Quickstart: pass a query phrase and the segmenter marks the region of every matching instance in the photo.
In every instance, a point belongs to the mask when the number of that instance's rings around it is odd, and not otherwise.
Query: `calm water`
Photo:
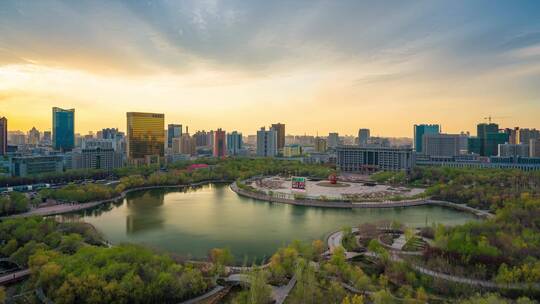
[[[295,206],[259,201],[239,196],[230,190],[227,185],[210,185],[184,191],[161,189],[131,193],[124,201],[79,214],[63,216],[67,219],[80,218],[91,223],[105,235],[112,243],[128,242],[142,244],[194,258],[204,258],[209,249],[217,247],[229,247],[238,260],[268,257],[279,247],[295,239],[309,241],[318,238],[322,239],[328,233],[344,226],[381,220],[396,220],[414,226],[423,226],[428,223],[460,224],[474,219],[473,215],[439,207],[425,206],[405,208],[383,209],[327,209]]]

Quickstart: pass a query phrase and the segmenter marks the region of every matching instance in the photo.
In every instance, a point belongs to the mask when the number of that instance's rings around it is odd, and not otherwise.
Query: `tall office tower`
[[[424,134],[422,146],[423,150],[423,154],[431,156],[443,156],[450,157],[460,155],[460,134]]]
[[[275,130],[277,135],[277,147],[278,151],[280,151],[284,148],[285,144],[285,124],[279,123],[275,124],[272,124],[271,128]]]
[[[27,141],[29,145],[38,145],[40,141],[40,132],[34,126],[32,129],[28,131],[27,137]]]
[[[72,150],[75,145],[75,134],[74,129],[75,109],[62,109],[55,106],[52,111],[53,115],[53,124],[52,128],[53,144],[53,148],[57,150],[68,151]]]
[[[499,132],[499,126],[494,123],[485,124],[487,123],[481,123],[477,125],[477,137],[473,138],[469,138],[469,152],[478,154],[481,156],[494,156],[498,155],[498,145],[507,143],[509,139],[509,135],[503,132]]]
[[[530,153],[529,151],[530,157],[539,158],[540,158],[540,138],[536,139],[530,139],[529,142],[529,147]]]
[[[225,131],[220,128],[218,128],[214,133],[214,141],[213,156],[216,157],[225,157],[227,154],[226,133]]]
[[[158,157],[157,161],[164,156],[164,147],[165,143],[164,128],[164,114],[133,112],[127,112],[127,155],[130,162],[135,164],[148,163],[154,162]]]
[[[358,143],[360,146],[364,146],[367,145],[370,137],[370,130],[368,129],[362,128],[364,129],[359,129],[358,134]]]
[[[329,133],[327,140],[327,146],[330,148],[335,149],[340,143],[339,134],[337,133]]]
[[[263,126],[257,133],[257,156],[266,157],[273,157],[278,154],[277,141],[277,132],[272,127],[270,130],[266,130]]]
[[[316,151],[322,153],[326,152],[327,148],[327,141],[324,139],[316,136],[314,144],[315,148]]]
[[[416,125],[415,123],[414,128],[414,151],[420,153],[424,152],[423,151],[423,146],[422,148],[423,138],[424,134],[436,134],[440,133],[440,126],[437,124],[427,125],[429,124],[424,124]]]
[[[231,155],[239,155],[239,154],[243,147],[242,133],[236,132],[238,131],[234,131],[231,133],[227,134],[227,146],[228,154]]]
[[[528,144],[531,139],[540,139],[540,130],[534,129],[524,128],[519,130],[519,135],[520,133],[519,140],[520,138],[520,143]]]
[[[8,130],[7,132],[8,127],[7,122],[8,122],[6,117],[2,117],[1,119],[0,117],[0,156],[3,156],[7,154],[8,138]]]
[[[181,137],[182,133],[182,125],[180,124],[170,124],[168,125],[167,136],[167,146],[168,148],[172,148],[173,140],[174,138],[178,138]]]

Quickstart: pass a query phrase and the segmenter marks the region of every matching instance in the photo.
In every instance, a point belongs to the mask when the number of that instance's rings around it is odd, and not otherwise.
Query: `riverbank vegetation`
[[[372,179],[378,182],[419,187],[428,187],[427,194],[436,199],[459,203],[465,203],[474,208],[494,210],[504,207],[504,202],[513,199],[518,199],[525,195],[532,197],[540,197],[540,172],[527,172],[519,170],[497,169],[479,169],[432,167],[415,167],[408,176],[401,172],[383,172],[372,175]]]
[[[0,196],[0,216],[5,216],[28,211],[30,209],[31,203],[30,199],[23,194],[18,192],[12,192],[7,195]]]
[[[52,199],[62,202],[82,203],[94,201],[110,199],[119,195],[126,190],[139,187],[158,186],[186,185],[208,181],[231,181],[259,175],[274,174],[296,174],[322,178],[327,177],[333,170],[325,166],[303,164],[296,161],[286,161],[270,159],[238,159],[233,158],[224,160],[206,159],[201,159],[194,162],[180,162],[172,164],[163,170],[155,166],[129,167],[118,169],[115,174],[119,177],[119,183],[113,186],[101,184],[69,184],[57,189],[43,189],[39,192],[41,199]],[[190,166],[195,164],[204,164],[209,166],[191,170]],[[24,212],[29,208],[17,208],[11,213]]]
[[[112,247],[107,246],[99,233],[91,226],[85,223],[60,223],[52,219],[35,218],[10,219],[0,222],[1,256],[18,265],[21,269],[28,268],[32,271],[28,288],[42,290],[45,296],[56,303],[176,303],[198,295],[204,292],[214,284],[212,279],[200,269],[188,263],[178,263],[166,254],[157,254],[150,250],[140,246],[126,244]],[[220,261],[227,262],[228,256],[222,253]]]

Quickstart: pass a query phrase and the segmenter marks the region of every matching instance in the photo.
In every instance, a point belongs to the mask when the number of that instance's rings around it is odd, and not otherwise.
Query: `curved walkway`
[[[446,207],[462,211],[469,212],[481,218],[489,218],[495,216],[488,211],[476,209],[465,205],[445,201],[433,200],[428,198],[424,199],[420,199],[397,201],[371,202],[357,202],[335,201],[325,201],[309,199],[296,200],[283,197],[269,195],[265,193],[261,193],[244,190],[239,188],[236,182],[235,182],[230,185],[231,190],[239,195],[255,199],[264,201],[288,204],[295,205],[328,208],[345,208],[349,209],[354,208],[390,208],[409,207],[427,205],[433,205]]]
[[[0,277],[0,286],[9,284],[23,279],[29,276],[31,272],[30,273],[30,269],[24,269],[19,271],[1,276]]]
[[[473,286],[477,286],[490,289],[517,290],[540,290],[540,283],[522,283],[502,284],[491,281],[479,280],[456,276],[434,271],[418,265],[409,262],[412,268],[418,272],[427,276],[452,282]],[[342,231],[337,231],[328,236],[327,243],[329,248],[329,252],[333,252],[338,246],[342,246],[340,242],[343,236]],[[361,255],[377,258],[379,257],[377,253],[372,252],[356,253],[356,252],[349,255],[350,252],[346,252],[347,259]],[[399,257],[399,251],[391,251],[390,258],[393,262],[406,262],[403,258]]]
[[[133,188],[124,191],[118,196],[108,199],[85,203],[76,204],[66,203],[34,209],[27,212],[0,217],[0,220],[12,218],[21,218],[35,216],[48,216],[61,214],[74,212],[92,208],[103,204],[117,201],[125,198],[128,193],[146,190],[166,188],[178,188],[195,187],[213,183],[230,183],[230,180],[209,180],[191,184],[169,185],[146,186]]]

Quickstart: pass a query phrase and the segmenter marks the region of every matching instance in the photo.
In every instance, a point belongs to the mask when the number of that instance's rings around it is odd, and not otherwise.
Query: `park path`
[[[451,282],[463,284],[471,286],[476,286],[491,289],[516,290],[540,290],[540,283],[522,283],[502,284],[491,281],[480,280],[457,276],[434,271],[418,265],[409,262],[412,268],[418,272],[431,277]],[[342,245],[338,242],[342,240],[343,231],[338,231],[331,234],[328,238],[327,242],[330,254],[334,249]],[[390,259],[395,262],[407,262],[398,255],[400,251],[392,251],[390,255]],[[352,253],[356,256],[361,255],[377,258],[380,256],[373,252],[365,252],[363,253]],[[350,259],[349,254],[347,254],[347,259]]]
[[[6,285],[23,279],[29,276],[31,272],[30,273],[30,269],[24,269],[22,270],[1,276],[0,277],[0,286]]]

